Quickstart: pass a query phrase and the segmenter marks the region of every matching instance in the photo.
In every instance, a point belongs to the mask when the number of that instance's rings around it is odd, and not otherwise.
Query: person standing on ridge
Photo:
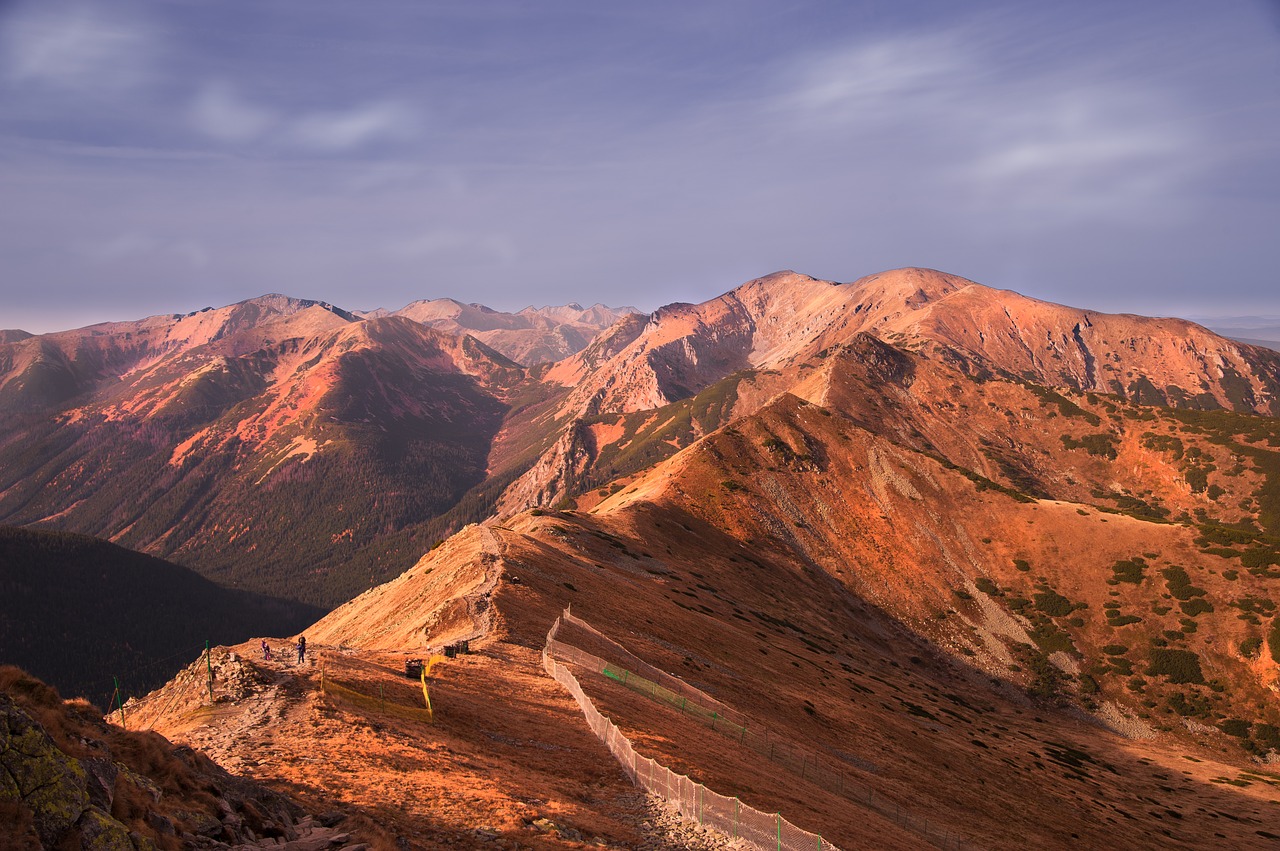
[[[300,636],[297,643],[298,657],[298,665],[302,665],[305,659],[306,647],[306,641],[305,636]]]
[[[269,645],[266,639],[262,639],[262,648],[263,656],[264,660],[269,661],[272,659],[271,650]]]

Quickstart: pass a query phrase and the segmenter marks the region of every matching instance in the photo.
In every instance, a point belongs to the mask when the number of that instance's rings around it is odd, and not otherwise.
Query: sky
[[[997,2],[703,0],[699,2],[347,0],[166,0],[95,2],[0,0],[0,327],[39,332],[223,305],[275,291],[362,311],[444,296],[504,309],[572,302],[653,309],[674,301],[699,302],[781,268],[841,282],[899,266],[928,266],[1031,296],[1095,310],[1202,317],[1280,316],[1280,4],[1276,0]]]

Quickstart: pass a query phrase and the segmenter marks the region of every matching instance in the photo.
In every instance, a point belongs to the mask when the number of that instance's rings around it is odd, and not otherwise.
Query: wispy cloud
[[[1186,154],[1201,143],[1191,126],[1175,119],[1179,108],[1157,84],[1130,79],[1106,61],[1026,63],[1027,48],[1008,52],[1012,37],[986,21],[984,27],[961,27],[942,32],[896,33],[860,41],[818,55],[805,57],[788,72],[789,82],[774,107],[813,132],[844,139],[852,169],[873,162],[878,170],[910,176],[914,183],[950,193],[954,204],[981,208],[1002,207],[1015,215],[1033,207],[1047,213],[1037,224],[1086,215],[1129,215],[1135,205],[1168,202],[1196,166]]]
[[[280,123],[280,117],[274,112],[243,98],[227,82],[215,81],[205,85],[192,100],[189,111],[189,117],[193,128],[203,135],[220,142],[235,143],[245,143],[261,139]]]
[[[903,113],[945,106],[947,91],[965,85],[978,69],[978,62],[962,33],[924,33],[920,34],[895,34],[802,58],[798,66],[786,72],[793,80],[782,97],[781,106],[795,110],[815,121],[831,123],[858,122],[879,123]]]
[[[412,138],[419,131],[420,123],[416,110],[397,100],[381,99],[333,111],[300,111],[273,107],[247,98],[227,81],[211,81],[203,86],[191,101],[188,112],[190,126],[200,134],[217,142],[235,144],[261,144],[277,150],[288,149],[325,153],[343,153],[386,142],[397,142]]]
[[[1021,99],[1021,109],[994,118],[957,174],[990,203],[1003,203],[1012,209],[1055,206],[1062,216],[1128,216],[1140,205],[1150,215],[1176,214],[1169,204],[1199,165],[1190,155],[1199,143],[1192,128],[1177,125],[1161,114],[1159,93],[1087,87]]]
[[[342,152],[385,141],[401,141],[412,137],[418,130],[418,117],[407,105],[393,101],[384,100],[358,106],[344,111],[305,114],[298,117],[285,137],[302,147],[319,151]]]
[[[147,80],[158,39],[152,27],[142,20],[113,9],[110,16],[98,5],[53,3],[20,7],[7,19],[0,40],[4,77],[13,84],[43,86],[65,90],[98,92],[131,89]]]

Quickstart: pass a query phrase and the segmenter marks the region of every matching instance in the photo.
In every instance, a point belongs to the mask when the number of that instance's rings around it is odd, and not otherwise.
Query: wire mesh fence
[[[380,686],[378,695],[374,695],[338,681],[337,677],[344,672],[343,667],[334,657],[324,656],[321,661],[319,684],[320,691],[325,697],[337,698],[348,704],[404,719],[432,723],[434,719],[427,690],[426,670],[421,672],[421,678],[423,705],[408,705],[402,702],[405,696],[396,691],[389,697]],[[355,674],[355,670],[347,670],[347,674]],[[432,662],[440,657],[433,657]]]
[[[569,646],[555,641],[553,637],[560,623],[559,618],[550,631],[543,655],[543,664],[549,675],[567,689],[581,708],[592,731],[608,748],[634,783],[674,805],[683,816],[715,828],[734,838],[741,838],[761,849],[776,851],[839,851],[819,835],[798,828],[776,813],[768,814],[745,805],[739,799],[722,796],[684,775],[677,774],[650,758],[641,756],[612,721],[600,713],[584,692],[573,673],[554,658],[552,648],[565,649]]]
[[[960,835],[941,822],[918,816],[883,795],[877,795],[872,787],[858,780],[837,764],[837,758],[797,746],[675,677],[642,661],[580,619],[566,612],[563,618],[618,647],[630,664],[640,661],[646,677],[557,639],[562,620],[558,618],[547,636],[544,659],[559,659],[599,673],[613,681],[706,724],[709,728],[803,779],[875,811],[933,845],[947,851],[971,848]],[[758,833],[758,818],[752,816],[747,819],[745,830]],[[813,848],[801,839],[799,845],[765,844],[767,848],[784,847]],[[784,837],[788,828],[778,827]]]
[[[566,610],[562,617],[563,623],[582,630],[598,643],[608,649],[615,662],[621,660],[623,667],[702,707],[706,707],[717,713],[717,717],[742,726],[747,724],[747,719],[743,714],[683,680],[658,668],[635,655],[624,646]]]

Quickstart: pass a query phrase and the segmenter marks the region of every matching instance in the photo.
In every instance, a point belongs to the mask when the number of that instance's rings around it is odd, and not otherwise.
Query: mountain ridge
[[[369,317],[354,325],[322,311],[256,324],[130,374],[54,428],[29,412],[5,414],[0,471],[34,463],[25,476],[0,483],[0,508],[39,508],[51,522],[84,522],[103,507],[91,469],[116,469],[126,449],[168,465],[135,466],[130,487],[165,471],[153,516],[109,518],[154,544],[214,548],[213,576],[242,582],[252,567],[305,587],[338,567],[336,553],[380,555],[384,562],[350,560],[332,596],[348,600],[306,630],[310,659],[259,661],[253,643],[215,653],[230,675],[213,705],[196,668],[126,707],[135,719],[211,753],[221,762],[287,786],[331,789],[421,847],[494,838],[555,848],[592,840],[628,846],[614,794],[626,777],[540,662],[549,627],[568,608],[625,648],[607,659],[613,674],[579,664],[579,686],[645,757],[844,847],[918,848],[924,834],[979,847],[1255,847],[1271,841],[1280,778],[1265,761],[1280,753],[1280,420],[1270,415],[1277,358],[1178,320],[1110,315],[1040,302],[931,270],[902,268],[839,284],[785,271],[755,279],[712,300],[623,317],[567,359],[523,368],[470,336],[452,336],[402,316]],[[641,689],[648,666],[677,675],[745,721],[737,739]],[[440,655],[429,688],[433,726],[422,727],[423,684],[404,680],[405,662]],[[172,466],[174,446],[209,426],[234,452],[196,443]],[[162,404],[153,416],[129,419],[128,402]],[[748,729],[772,743],[767,752],[742,750]],[[259,732],[264,713],[290,723]],[[231,480],[219,502],[203,492]],[[921,817],[944,831],[921,834]],[[344,748],[325,746],[342,729]]]

